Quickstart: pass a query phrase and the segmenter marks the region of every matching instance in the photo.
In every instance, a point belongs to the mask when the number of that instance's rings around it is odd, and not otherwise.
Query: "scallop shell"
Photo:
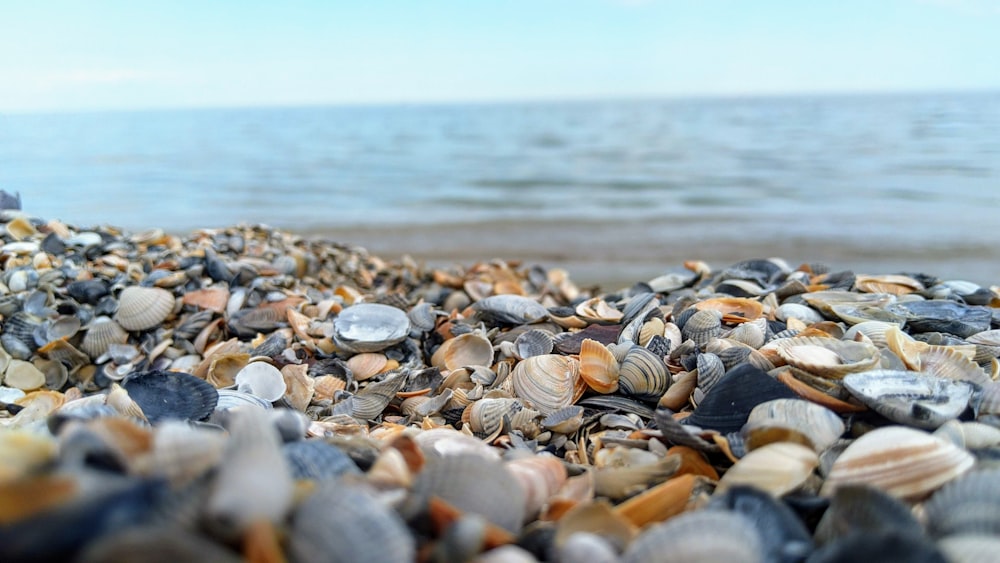
[[[160,288],[136,286],[129,286],[124,289],[119,296],[119,307],[113,319],[124,329],[130,331],[144,331],[158,326],[170,316],[175,305],[175,299],[169,291]]]
[[[928,533],[935,538],[963,534],[1000,535],[1000,469],[991,469],[971,472],[952,481],[936,491],[924,505]]]
[[[699,302],[694,305],[697,310],[714,310],[722,313],[722,321],[729,324],[739,323],[743,323],[763,317],[763,306],[758,300],[735,297],[719,297],[704,300]]]
[[[403,521],[394,510],[383,505],[371,491],[360,485],[336,480],[324,484],[298,507],[293,517],[288,540],[291,559],[303,563],[316,563],[332,561],[368,561],[380,563],[392,563],[417,560],[417,549],[415,539]]]
[[[447,340],[436,350],[431,359],[431,365],[448,370],[452,370],[467,366],[490,366],[493,362],[494,353],[492,344],[487,338],[475,333],[466,333]]]
[[[510,376],[515,394],[529,406],[547,415],[572,404],[583,393],[579,375],[579,362],[571,357],[550,354],[527,358],[516,365]]]
[[[941,486],[971,469],[976,460],[972,455],[950,443],[939,439],[925,432],[901,426],[887,426],[868,432],[850,444],[834,463],[823,487],[823,493],[828,495],[843,483],[866,483],[880,488],[897,498],[916,499],[925,496]]]
[[[622,393],[643,399],[656,400],[666,392],[670,385],[671,381],[670,375],[663,361],[657,356],[645,348],[633,346],[627,352],[619,367],[619,386]]]
[[[319,481],[335,478],[345,474],[361,472],[348,455],[338,448],[322,440],[314,439],[311,440],[298,440],[286,443],[282,447],[282,453],[289,467],[293,479],[308,479]]]
[[[776,399],[759,404],[753,408],[742,431],[747,449],[752,450],[773,442],[795,442],[811,448],[819,454],[835,442],[845,432],[845,424],[836,413],[820,405],[799,399]]]
[[[703,346],[708,343],[711,339],[720,336],[722,332],[722,320],[723,314],[717,310],[708,309],[695,312],[684,323],[681,329],[682,334],[685,340],[689,339],[699,346]]]
[[[717,491],[722,492],[735,485],[750,485],[765,491],[777,497],[782,496],[801,487],[819,465],[818,455],[809,447],[789,442],[775,442],[753,450],[748,453],[727,470],[719,482]]]
[[[490,398],[485,398],[473,403],[470,408],[469,422],[471,430],[478,435],[487,437],[483,440],[489,442],[498,435],[502,428],[505,416],[509,419],[522,407],[516,399]]]
[[[880,358],[878,350],[873,345],[866,343],[815,337],[795,337],[771,342],[766,348],[773,347],[787,364],[824,378],[839,379],[849,373],[854,373],[873,369],[878,365]]]
[[[237,390],[257,396],[264,400],[272,402],[277,400],[285,394],[287,387],[280,370],[269,363],[264,361],[256,361],[248,364],[236,374],[235,383]]]
[[[622,556],[622,563],[642,563],[654,560],[663,563],[702,561],[722,562],[727,561],[740,561],[746,563],[764,563],[763,543],[759,532],[747,517],[734,512],[714,510],[699,510],[682,514],[664,522],[649,527],[632,542]]]
[[[950,380],[916,372],[888,370],[873,370],[848,375],[843,378],[844,386],[856,397],[869,407],[895,422],[926,429],[935,429],[949,420],[957,418],[968,406],[974,391],[973,386],[967,382]]]
[[[346,363],[356,381],[365,381],[376,375],[386,369],[389,361],[385,354],[372,352],[355,355],[348,359]]]
[[[581,342],[579,357],[580,364],[579,369],[580,376],[590,388],[599,393],[612,393],[618,390],[620,378],[619,365],[613,354],[601,343],[591,339],[585,339]]]
[[[413,485],[413,494],[420,499],[429,499],[436,496],[464,512],[481,515],[491,522],[513,533],[517,533],[521,528],[526,512],[526,494],[520,483],[505,466],[476,455],[463,453],[444,457],[429,456],[423,469],[418,475]]]
[[[203,420],[213,412],[219,400],[219,395],[215,388],[203,380],[185,373],[153,370],[129,374],[122,382],[122,386],[133,400],[139,405],[147,419],[152,423],[167,419]]]
[[[104,354],[110,345],[118,343],[123,344],[128,340],[128,334],[117,322],[106,316],[101,316],[94,319],[89,326],[80,346],[82,350],[88,354],[91,358],[97,358]]]
[[[553,349],[553,339],[552,335],[549,331],[540,329],[533,329],[520,333],[514,342],[514,345],[517,356],[521,359],[541,355],[550,354]]]
[[[341,348],[356,353],[381,351],[404,340],[410,332],[410,322],[405,312],[391,306],[372,303],[359,303],[343,309],[335,318],[333,336],[335,343]]]

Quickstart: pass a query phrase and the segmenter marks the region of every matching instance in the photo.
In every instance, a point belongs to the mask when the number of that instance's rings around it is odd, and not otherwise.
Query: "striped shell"
[[[740,561],[746,563],[759,563],[764,561],[764,548],[760,534],[748,517],[735,512],[705,509],[681,514],[665,522],[649,527],[629,545],[622,557],[623,563],[637,563],[655,561],[664,563],[702,561]]]
[[[584,391],[585,387],[579,377],[579,362],[571,357],[550,354],[527,358],[516,365],[510,376],[515,394],[529,406],[547,415],[572,404]]]
[[[431,365],[448,370],[452,370],[467,366],[490,366],[493,361],[493,346],[487,338],[475,333],[466,333],[447,340],[436,350],[431,359]]]
[[[590,388],[599,393],[612,393],[618,390],[619,382],[619,365],[613,354],[600,342],[590,339],[584,339],[581,344],[579,357],[580,365],[580,376]]]
[[[711,309],[697,311],[690,316],[683,325],[681,331],[685,340],[689,339],[699,346],[704,346],[713,338],[720,336],[722,332],[722,323],[723,313],[719,311]]]
[[[119,306],[114,318],[123,329],[130,331],[144,331],[158,326],[172,313],[175,303],[175,299],[169,291],[159,288],[151,287],[131,286],[123,289],[119,297]]]
[[[818,337],[793,337],[772,342],[766,347],[774,347],[781,358],[790,365],[817,376],[832,379],[839,379],[848,373],[854,373],[873,369],[878,365],[880,357],[878,350],[872,344]]]
[[[111,344],[124,344],[128,339],[129,335],[119,323],[106,316],[101,316],[94,319],[91,323],[81,343],[80,348],[92,358],[96,359],[105,353]]]
[[[811,448],[819,454],[835,442],[845,432],[845,424],[836,413],[820,405],[800,399],[776,399],[759,404],[751,411],[746,424],[741,431],[745,439],[746,447],[751,450],[775,442],[796,442]]]
[[[481,515],[491,522],[515,534],[521,529],[526,510],[526,494],[520,483],[505,466],[475,454],[461,453],[444,457],[429,456],[424,467],[413,484],[413,493],[417,498],[426,499],[436,496],[462,511]]]
[[[624,357],[619,369],[619,385],[623,394],[635,396],[642,399],[656,400],[665,393],[669,386],[671,381],[670,375],[663,361],[649,350],[634,345]]]

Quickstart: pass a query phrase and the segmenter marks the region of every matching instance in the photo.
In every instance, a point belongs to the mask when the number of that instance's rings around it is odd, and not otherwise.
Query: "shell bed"
[[[0,561],[479,561],[781,561],[986,561],[1000,552],[1000,289],[921,273],[867,274],[754,258],[716,270],[701,262],[611,293],[576,286],[563,270],[499,260],[434,269],[407,258],[389,262],[355,247],[259,226],[198,230],[182,238],[156,229],[132,234],[113,227],[81,228],[8,210],[0,212]]]

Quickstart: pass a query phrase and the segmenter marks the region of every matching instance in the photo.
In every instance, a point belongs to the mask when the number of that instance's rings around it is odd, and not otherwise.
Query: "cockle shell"
[[[501,430],[505,417],[509,419],[523,407],[516,399],[492,398],[485,398],[473,403],[469,408],[469,422],[472,432],[488,437],[484,440],[490,442]]]
[[[612,393],[618,390],[620,374],[619,365],[613,354],[601,343],[591,339],[584,339],[581,344],[579,358],[580,367],[579,368],[580,376],[590,388],[599,393]]]
[[[386,369],[389,359],[382,353],[369,352],[355,355],[348,359],[346,363],[347,367],[351,369],[353,376],[356,381],[365,381]]]
[[[729,561],[740,561],[746,563],[762,563],[764,559],[763,545],[758,531],[747,517],[739,513],[717,510],[698,510],[682,514],[664,522],[649,527],[632,542],[622,556],[622,563],[639,563],[654,561],[664,563],[702,561],[720,562]]]
[[[510,376],[515,394],[529,406],[547,415],[572,404],[582,393],[585,386],[581,386],[579,375],[579,362],[571,357],[550,354],[527,358],[516,365]]]
[[[850,444],[834,463],[823,487],[823,493],[828,495],[842,483],[866,483],[880,488],[898,498],[917,499],[927,495],[941,486],[971,469],[976,461],[972,455],[950,443],[922,431],[901,426],[887,426],[868,432]]]
[[[698,311],[691,315],[682,326],[681,331],[685,340],[689,339],[695,342],[699,346],[704,346],[711,339],[719,336],[722,332],[722,320],[723,314],[719,311],[711,309],[707,309]]]
[[[532,329],[521,333],[516,339],[514,343],[515,351],[518,357],[522,359],[551,353],[553,349],[553,339],[552,335],[549,331],[540,329]]]
[[[627,352],[619,367],[619,387],[624,394],[650,400],[656,400],[666,392],[671,382],[670,375],[662,359],[647,349],[637,346],[633,346]]]
[[[447,340],[436,350],[431,359],[431,364],[442,369],[452,370],[467,366],[490,366],[493,362],[494,353],[492,343],[485,337],[475,333],[466,333]]]
[[[123,329],[131,331],[144,331],[158,326],[172,313],[175,303],[173,295],[168,291],[160,288],[136,286],[129,286],[123,290],[119,296],[119,305],[114,319]]]
[[[992,469],[970,472],[948,483],[935,492],[924,505],[927,522],[928,533],[936,538],[952,535],[967,534],[1000,535],[1000,470]]]
[[[787,364],[824,378],[839,379],[848,373],[853,373],[872,369],[878,364],[880,357],[877,348],[870,344],[866,343],[815,337],[795,337],[773,341],[768,344],[768,348],[773,347]]]
[[[912,371],[872,370],[848,375],[843,378],[843,385],[856,397],[872,409],[898,423],[928,429],[935,429],[949,420],[957,418],[968,406],[975,389],[968,382],[945,379]]]
[[[835,442],[845,431],[844,422],[836,413],[820,405],[800,399],[776,399],[759,404],[753,408],[742,431],[747,449],[752,450],[773,442],[795,442],[811,448],[819,454]]]
[[[779,497],[802,486],[819,465],[818,455],[809,447],[789,442],[775,442],[753,450],[738,461],[722,476],[717,490],[721,492],[735,485],[751,485]]]
[[[91,358],[97,358],[104,354],[111,344],[121,343],[122,344],[126,342],[129,336],[127,332],[117,322],[106,316],[101,316],[94,319],[89,326],[80,346],[82,350],[88,354]]]

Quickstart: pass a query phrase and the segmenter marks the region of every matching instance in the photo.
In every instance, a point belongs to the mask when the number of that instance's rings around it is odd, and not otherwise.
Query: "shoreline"
[[[781,257],[793,268],[803,263],[823,263],[838,271],[849,269],[859,273],[920,272],[946,279],[962,279],[986,286],[1000,284],[1000,246],[992,248],[984,244],[950,245],[930,248],[903,241],[879,237],[874,245],[872,240],[774,233],[770,236],[750,235],[745,225],[716,222],[696,228],[693,221],[672,222],[661,226],[615,222],[554,221],[502,221],[425,225],[312,228],[289,231],[310,238],[322,238],[359,246],[385,259],[398,259],[405,254],[432,267],[466,265],[497,258],[564,268],[581,287],[597,285],[606,290],[614,290],[670,272],[682,270],[685,260],[703,260],[715,269],[749,258]]]

